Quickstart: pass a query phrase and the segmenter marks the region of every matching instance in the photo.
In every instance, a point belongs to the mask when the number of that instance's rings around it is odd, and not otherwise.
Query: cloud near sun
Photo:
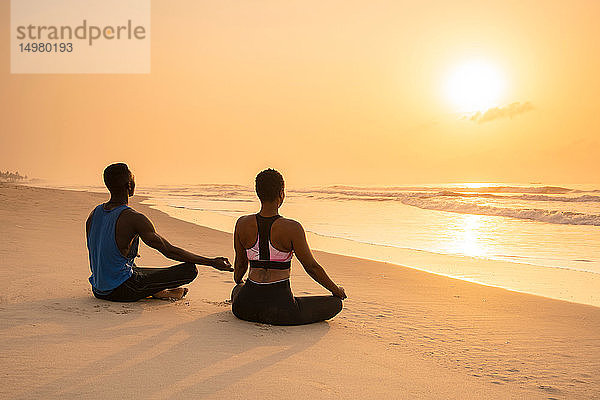
[[[498,119],[507,117],[511,118],[517,115],[533,110],[534,108],[531,102],[526,102],[522,103],[518,102],[515,102],[503,107],[497,107],[491,108],[483,112],[478,112],[469,117],[469,120],[474,122],[481,123],[489,122]]]

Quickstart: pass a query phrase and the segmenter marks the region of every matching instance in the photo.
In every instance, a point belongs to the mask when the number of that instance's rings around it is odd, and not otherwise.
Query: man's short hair
[[[130,180],[132,175],[128,167],[125,163],[115,163],[106,167],[103,174],[104,182],[109,190],[118,189],[126,187]]]
[[[284,180],[282,175],[276,170],[270,168],[260,172],[256,177],[255,182],[255,189],[258,196],[261,201],[264,202],[274,201],[278,199],[281,192],[284,188]]]

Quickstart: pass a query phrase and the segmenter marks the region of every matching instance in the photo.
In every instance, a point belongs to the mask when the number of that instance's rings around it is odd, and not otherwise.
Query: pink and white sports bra
[[[270,217],[263,217],[256,213],[256,218],[258,229],[257,241],[254,246],[246,250],[247,256],[251,267],[255,268],[278,269],[284,270],[290,268],[293,255],[293,251],[288,252],[284,252],[277,249],[271,244],[270,237],[270,233],[272,225],[281,215],[277,215]]]

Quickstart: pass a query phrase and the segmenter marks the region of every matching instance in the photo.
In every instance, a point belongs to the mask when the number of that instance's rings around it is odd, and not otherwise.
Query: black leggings
[[[105,300],[120,302],[133,302],[150,296],[165,289],[175,288],[190,283],[196,278],[198,271],[195,265],[191,263],[185,263],[165,268],[155,268],[133,267],[133,273],[131,277],[116,288],[110,294],[104,295],[94,292],[95,297]]]
[[[327,320],[338,314],[342,308],[342,300],[333,296],[316,296],[294,297],[291,291],[289,280],[270,284],[258,284],[248,280],[243,284],[236,285],[232,292],[232,310],[235,316],[243,320],[274,325],[302,325]]]

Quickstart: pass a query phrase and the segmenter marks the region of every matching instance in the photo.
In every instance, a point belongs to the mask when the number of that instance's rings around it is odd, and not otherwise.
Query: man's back
[[[114,236],[117,247],[120,253],[125,257],[127,257],[130,251],[131,246],[135,239],[139,237],[139,235],[136,230],[136,223],[140,216],[144,216],[133,209],[128,207],[121,211],[116,221]],[[94,209],[86,222],[86,231],[89,236],[90,227],[93,215],[95,209]],[[101,205],[104,211],[109,212],[123,206],[118,206],[106,207],[106,203]]]
[[[87,233],[87,245],[89,252],[90,267],[92,274],[89,279],[94,291],[101,294],[109,292],[132,276],[132,269],[138,248],[138,241],[137,237],[130,240],[124,253],[118,246],[116,240],[116,228],[122,214],[130,208],[126,205],[121,205],[107,210],[102,203],[94,209],[86,223]]]

